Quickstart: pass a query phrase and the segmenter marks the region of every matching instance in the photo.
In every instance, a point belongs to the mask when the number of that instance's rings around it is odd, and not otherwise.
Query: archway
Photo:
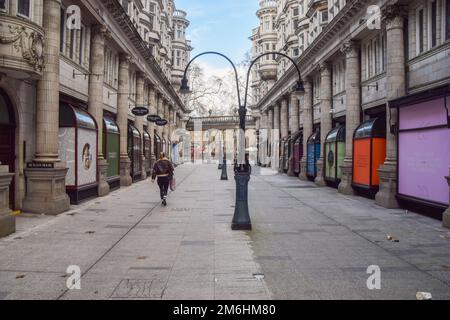
[[[13,106],[11,101],[8,95],[0,88],[0,161],[2,165],[9,165],[9,172],[14,173],[15,171],[15,131],[16,125]],[[14,176],[10,186],[10,195],[9,202],[11,209],[14,209],[15,199],[15,179]]]

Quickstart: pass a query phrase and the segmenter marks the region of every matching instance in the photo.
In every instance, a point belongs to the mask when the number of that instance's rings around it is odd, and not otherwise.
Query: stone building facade
[[[185,67],[192,49],[184,33],[189,24],[185,13],[176,9],[174,0],[101,0],[85,1],[47,0],[0,0],[0,141],[0,185],[1,204],[0,213],[0,236],[14,231],[14,220],[10,210],[20,210],[33,213],[58,214],[68,209],[71,202],[76,203],[88,197],[107,195],[110,189],[129,185],[134,181],[147,178],[157,151],[170,153],[176,141],[171,141],[172,132],[182,125],[188,111],[178,94],[180,70]],[[167,120],[169,124],[160,128],[143,116],[136,116],[131,112],[134,107],[143,107]],[[179,54],[183,59],[176,61]]]
[[[373,197],[378,205],[388,208],[407,207],[424,208],[439,215],[449,206],[449,193],[447,180],[450,163],[450,115],[448,108],[450,84],[450,0],[381,1],[260,1],[260,9],[257,13],[261,20],[261,26],[253,30],[253,57],[265,51],[265,39],[264,17],[269,16],[275,27],[278,41],[277,51],[288,53],[299,65],[305,90],[300,96],[291,90],[298,78],[295,68],[280,65],[281,61],[261,59],[253,73],[252,89],[258,101],[255,107],[260,116],[259,129],[269,138],[259,148],[259,158],[262,165],[315,181],[319,186],[334,186],[343,194],[365,194]],[[329,166],[333,166],[339,176],[330,179]],[[333,129],[342,127],[340,139],[332,135]],[[442,219],[448,221],[448,208]],[[299,49],[289,51],[290,44]]]

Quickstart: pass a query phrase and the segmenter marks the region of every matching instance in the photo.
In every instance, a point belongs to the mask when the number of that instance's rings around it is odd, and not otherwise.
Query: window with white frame
[[[425,8],[422,6],[416,10],[416,45],[417,53],[419,54],[425,51]]]
[[[318,75],[314,77],[313,82],[313,90],[314,104],[318,103],[320,100],[320,83],[321,85],[320,76]]]
[[[444,3],[445,8],[444,8],[443,12],[445,13],[445,17],[443,25],[443,28],[444,32],[443,32],[445,41],[446,40],[450,40],[450,0],[446,0]]]
[[[18,15],[23,17],[30,18],[31,16],[31,5],[30,0],[18,0],[17,3],[17,13]]]
[[[365,79],[369,79],[375,76],[379,75],[385,71],[386,59],[386,38],[384,34],[380,34],[371,40],[366,43],[364,47],[365,63]]]
[[[429,39],[428,43],[428,47],[431,48],[436,47],[438,44],[438,21],[440,20],[438,8],[438,0],[431,0],[428,4],[428,39]]]
[[[333,65],[333,94],[338,94],[344,91],[345,91],[345,59],[341,59]]]

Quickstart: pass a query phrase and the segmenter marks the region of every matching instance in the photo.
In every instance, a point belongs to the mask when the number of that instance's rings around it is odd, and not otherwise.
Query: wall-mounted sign
[[[153,115],[148,115],[147,118],[148,121],[151,122],[155,123],[156,122],[162,119],[161,118],[160,116],[156,114],[151,114]]]
[[[38,162],[31,162],[27,163],[27,168],[37,168],[42,169],[40,168],[50,169],[54,168],[54,163]]]
[[[134,107],[131,112],[136,116],[144,116],[148,114],[149,112],[148,108],[144,107]]]
[[[168,124],[168,121],[165,119],[161,119],[155,122],[156,124],[156,125],[160,126],[164,126]]]

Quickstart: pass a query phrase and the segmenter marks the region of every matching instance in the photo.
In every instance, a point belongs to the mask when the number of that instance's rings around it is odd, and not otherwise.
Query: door
[[[15,125],[14,116],[13,112],[12,105],[7,95],[0,89],[0,161],[2,165],[9,165],[9,172],[14,173],[15,171]],[[10,208],[14,210],[15,198],[15,178],[14,176],[10,185],[9,196],[9,200]]]

